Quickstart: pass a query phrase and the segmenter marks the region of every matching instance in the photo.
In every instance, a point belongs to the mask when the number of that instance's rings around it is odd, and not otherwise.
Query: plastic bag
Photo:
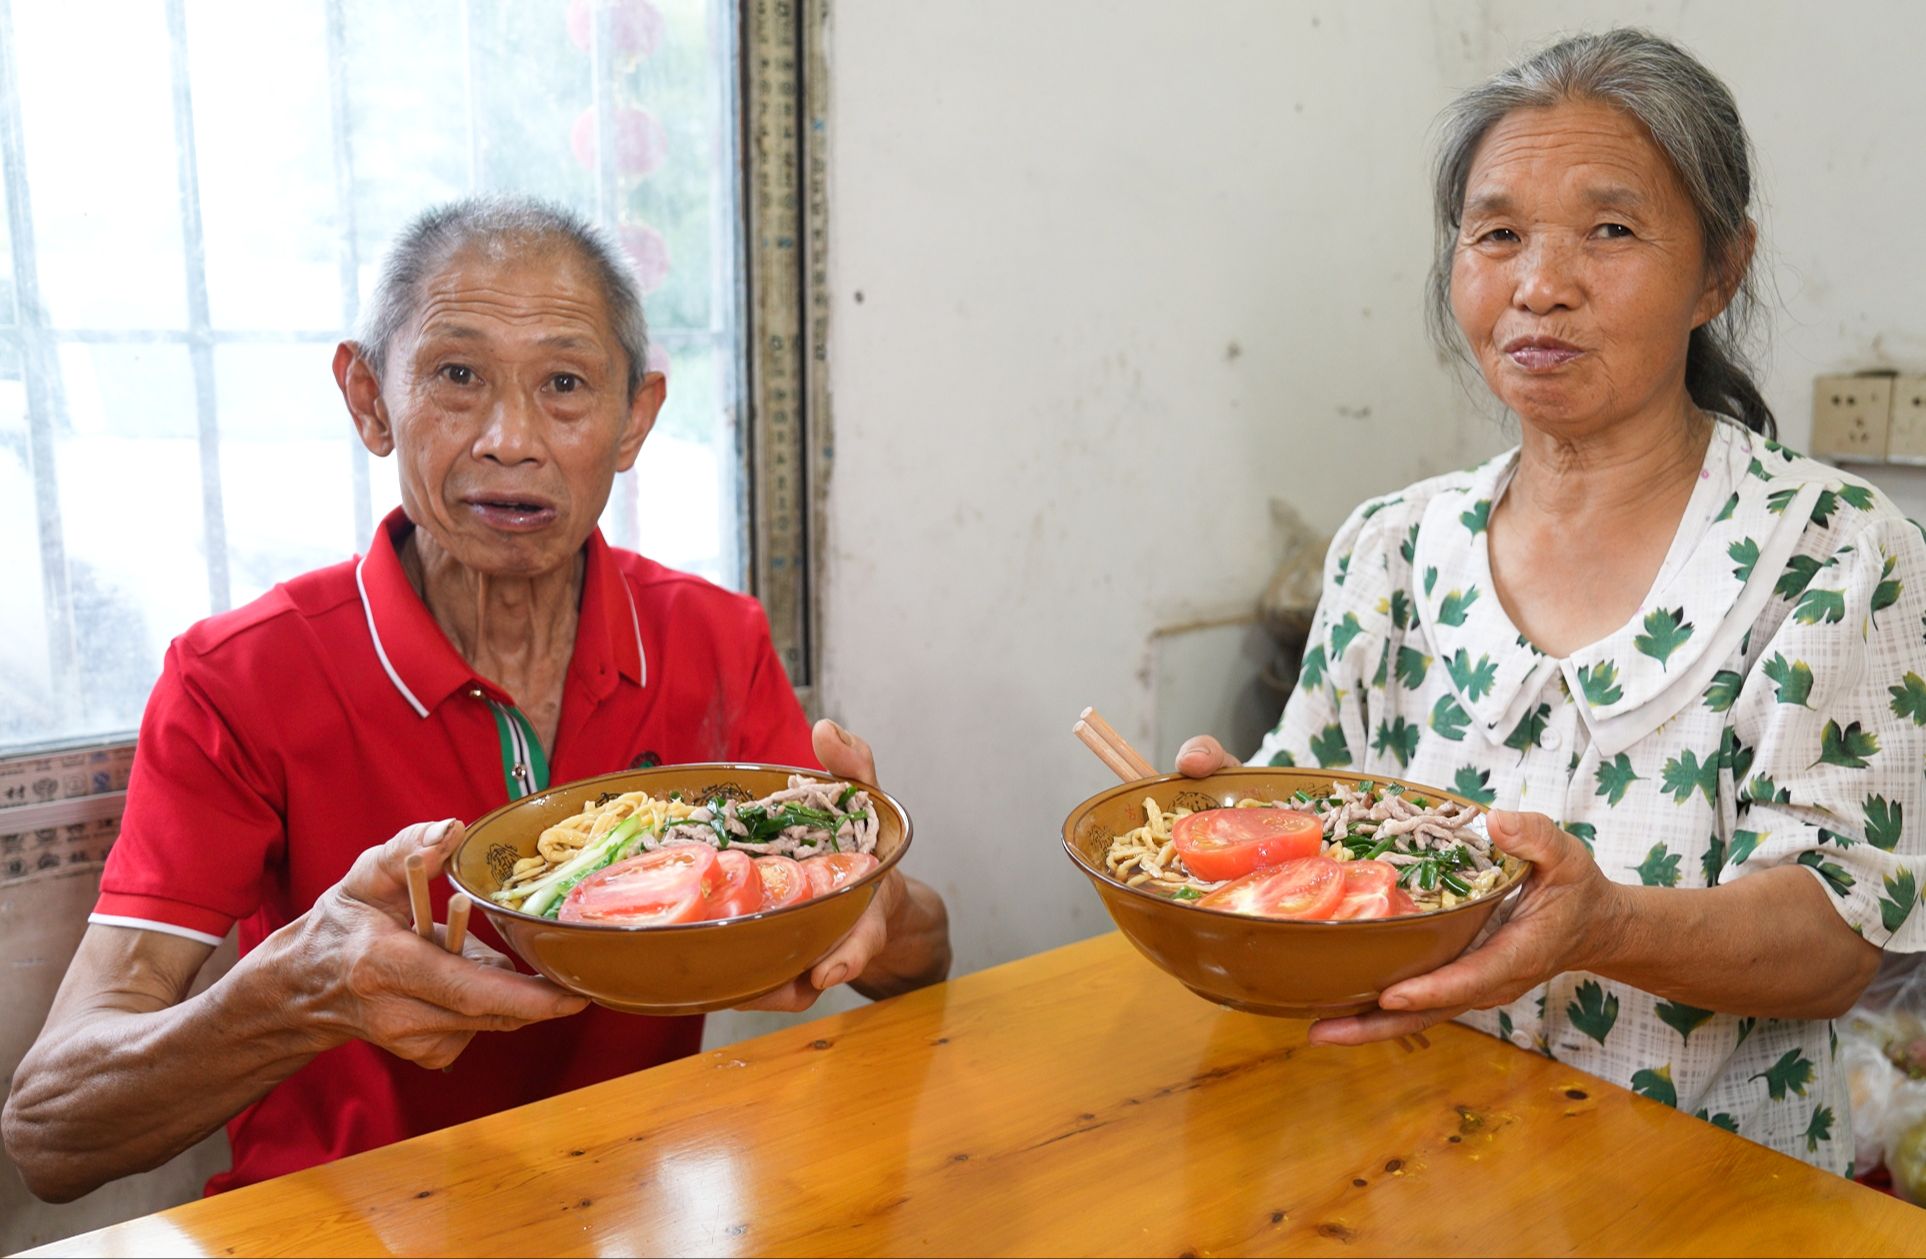
[[[1926,1202],[1926,1081],[1902,1078],[1889,1095],[1884,1118],[1885,1161],[1897,1195],[1912,1203]]]
[[[1882,1045],[1860,1034],[1845,1031],[1840,1037],[1839,1064],[1847,1079],[1850,1098],[1852,1128],[1855,1138],[1854,1169],[1868,1171],[1884,1163],[1887,1146],[1887,1119],[1896,1089],[1905,1081],[1904,1075],[1888,1058]]]
[[[1889,955],[1853,1010],[1839,1024],[1839,1062],[1847,1077],[1855,1142],[1854,1167],[1863,1173],[1885,1163],[1899,1195],[1913,1202],[1926,1202],[1926,968],[1920,955]]]

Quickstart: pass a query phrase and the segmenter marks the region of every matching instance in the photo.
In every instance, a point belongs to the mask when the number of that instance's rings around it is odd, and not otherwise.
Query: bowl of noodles
[[[550,788],[500,807],[469,826],[447,869],[451,884],[468,895],[512,953],[555,984],[615,1010],[652,1015],[682,1015],[732,1008],[776,989],[810,969],[850,930],[909,847],[912,823],[900,804],[875,786],[836,779],[822,771],[770,765],[703,763],[618,772]],[[705,870],[694,904],[665,893],[661,866]],[[655,887],[652,899],[636,889]]]
[[[1435,969],[1463,953],[1529,871],[1529,864],[1491,847],[1480,804],[1452,793],[1405,781],[1333,771],[1289,768],[1234,768],[1200,779],[1169,775],[1128,783],[1091,797],[1071,812],[1062,827],[1065,850],[1095,888],[1119,929],[1143,955],[1207,1000],[1244,1011],[1290,1018],[1338,1018],[1375,1009],[1380,992],[1394,983]],[[1244,874],[1222,864],[1231,846],[1212,846],[1213,823],[1216,832],[1284,836],[1261,843],[1281,860],[1243,854],[1257,865]]]

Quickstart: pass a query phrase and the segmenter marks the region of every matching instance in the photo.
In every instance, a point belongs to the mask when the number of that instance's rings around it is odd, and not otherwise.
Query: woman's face
[[[398,455],[400,488],[407,515],[462,565],[493,576],[534,576],[569,564],[597,522],[617,472],[632,465],[663,398],[662,377],[651,374],[631,401],[627,385],[628,365],[594,273],[571,249],[489,249],[472,247],[458,252],[424,284],[417,316],[392,344],[379,395],[385,433]]]
[[[1515,110],[1494,126],[1481,143],[1470,171],[1450,280],[1453,313],[1493,393],[1525,423],[1564,437],[1592,433],[1629,417],[1685,405],[1684,375],[1689,332],[1722,310],[1727,295],[1706,264],[1697,218],[1674,170],[1640,124],[1613,107],[1593,102],[1568,102],[1553,107]]]

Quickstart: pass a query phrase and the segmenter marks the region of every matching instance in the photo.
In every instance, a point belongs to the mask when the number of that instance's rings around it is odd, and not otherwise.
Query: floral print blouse
[[[1926,950],[1926,914],[1917,912],[1926,852],[1918,824],[1926,810],[1926,556],[1922,533],[1873,487],[1720,419],[1681,525],[1649,595],[1627,626],[1562,660],[1541,654],[1512,624],[1493,591],[1485,527],[1517,464],[1516,448],[1473,470],[1433,478],[1359,507],[1336,536],[1297,691],[1251,763],[1351,768],[1445,788],[1498,807],[1543,812],[1588,845],[1608,878],[1656,887],[1706,887],[1788,864],[1808,869],[1851,929],[1889,951]],[[1583,973],[1566,973],[1507,1007],[1464,1015],[1467,1024],[1619,1084],[1823,1168],[1849,1173],[1853,1147],[1846,1089],[1829,1023],[1727,1016]]]

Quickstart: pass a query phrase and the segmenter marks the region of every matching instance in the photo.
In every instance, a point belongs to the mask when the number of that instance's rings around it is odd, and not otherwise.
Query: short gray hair
[[[1468,179],[1478,148],[1492,127],[1514,110],[1590,100],[1614,106],[1640,123],[1673,166],[1695,210],[1708,266],[1728,278],[1741,267],[1730,303],[1720,315],[1690,333],[1685,383],[1696,406],[1729,414],[1769,438],[1777,433],[1774,417],[1755,381],[1745,347],[1756,327],[1760,293],[1744,248],[1753,219],[1752,151],[1731,91],[1695,57],[1674,43],[1639,29],[1622,28],[1562,39],[1461,94],[1441,115],[1434,178],[1434,204],[1437,251],[1430,279],[1427,316],[1434,340],[1448,356],[1463,352],[1450,307],[1450,277]]]
[[[528,196],[490,195],[471,197],[434,207],[421,214],[396,238],[385,259],[373,293],[363,313],[358,339],[363,355],[381,376],[393,339],[418,312],[423,284],[458,251],[475,245],[499,255],[514,250],[564,247],[572,250],[591,268],[603,293],[611,327],[626,356],[628,397],[632,400],[647,370],[649,343],[645,317],[633,272],[607,234],[583,217],[555,203]]]

